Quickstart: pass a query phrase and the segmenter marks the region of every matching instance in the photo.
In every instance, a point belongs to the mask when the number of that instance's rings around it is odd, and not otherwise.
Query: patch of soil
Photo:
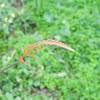
[[[59,100],[58,97],[58,91],[57,90],[51,91],[50,92],[48,88],[37,88],[39,89],[34,89],[30,92],[35,96],[38,96],[36,95],[42,96],[42,95],[46,96],[50,98],[49,100]]]

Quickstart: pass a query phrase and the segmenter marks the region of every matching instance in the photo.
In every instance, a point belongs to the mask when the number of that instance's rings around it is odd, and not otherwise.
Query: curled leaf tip
[[[20,61],[23,65],[24,63],[24,59],[21,55],[20,57]]]

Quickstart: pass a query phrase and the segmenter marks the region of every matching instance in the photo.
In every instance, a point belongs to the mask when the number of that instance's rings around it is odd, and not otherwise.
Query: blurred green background
[[[98,0],[0,0],[0,100],[100,100],[100,1]],[[34,55],[34,58],[27,57],[25,60],[25,64],[21,64],[19,61],[19,57],[23,54],[23,49],[26,45],[31,44],[44,39],[55,39],[70,45],[71,47],[75,49],[75,53],[67,51],[66,50],[54,47],[46,47],[37,54]]]

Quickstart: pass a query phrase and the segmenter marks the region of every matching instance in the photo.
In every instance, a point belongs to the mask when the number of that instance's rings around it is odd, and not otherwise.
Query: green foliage
[[[1,0],[0,3],[0,100],[28,100],[26,99],[33,100],[53,100],[51,99],[58,100],[73,100],[100,100],[100,77],[99,79],[100,73],[100,33],[100,6],[99,8],[100,0],[22,0],[18,2],[14,2],[17,0]],[[35,43],[35,42],[44,39],[54,39],[59,40],[65,43],[65,44],[69,44],[75,49],[75,53],[65,51],[65,50],[54,47],[47,47],[42,50],[31,59],[28,56],[25,60],[25,64],[21,64],[19,61],[19,56],[21,56],[23,52],[23,48],[28,44]]]

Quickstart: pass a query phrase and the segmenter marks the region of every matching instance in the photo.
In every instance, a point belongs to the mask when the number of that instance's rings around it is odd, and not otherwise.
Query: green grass
[[[100,6],[99,8],[100,0],[45,0],[41,3],[37,3],[36,0],[32,0],[28,1],[24,0],[24,6],[18,9],[11,6],[11,3],[6,0],[0,0],[0,4],[3,3],[6,5],[4,8],[0,8],[0,100],[28,100],[26,99],[33,100],[100,100],[100,77],[99,79],[100,73],[100,16]],[[19,62],[19,58],[22,53],[21,49],[27,45],[43,39],[54,39],[59,40],[65,43],[70,45],[71,47],[75,49],[75,53],[67,51],[66,50],[54,47],[47,47],[42,50],[37,54],[36,54],[34,58],[30,59],[30,57],[25,58],[25,63],[24,65]],[[6,23],[4,20],[6,17],[13,21],[9,24],[9,19]],[[11,14],[15,13],[16,17],[12,19]],[[16,50],[16,53],[12,56],[13,51]],[[39,61],[35,61],[36,58]],[[42,0],[37,0],[40,1]]]

